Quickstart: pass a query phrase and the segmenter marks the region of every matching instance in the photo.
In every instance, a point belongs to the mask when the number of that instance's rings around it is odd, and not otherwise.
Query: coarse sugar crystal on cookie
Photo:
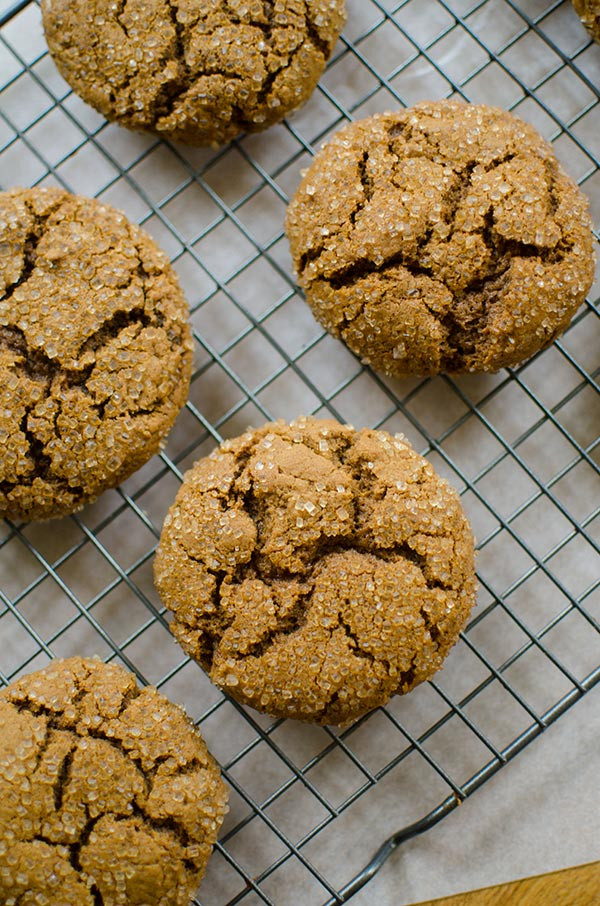
[[[475,599],[473,536],[457,494],[405,440],[382,431],[360,430],[329,420],[303,418],[291,423],[273,422],[225,443],[189,470],[164,523],[155,564],[155,581],[163,602],[175,615],[170,627],[186,652],[204,667],[212,680],[241,702],[273,715],[331,724],[343,724],[388,701],[393,694],[407,692],[437,671],[463,628]]]
[[[220,774],[199,733],[183,710],[151,686],[140,690],[133,675],[117,665],[76,657],[52,662],[46,669],[23,677],[0,692],[0,902],[5,906],[56,904],[66,906],[187,906],[202,878],[226,810],[227,791]]]
[[[65,79],[81,97],[108,118],[134,129],[154,131],[165,137],[194,144],[222,145],[242,132],[258,132],[278,122],[309,99],[326,65],[345,21],[345,0],[177,0],[129,0],[125,4],[106,0],[42,0],[44,30],[53,59]]]
[[[286,229],[298,278],[316,318],[365,362],[393,376],[490,371],[518,363],[551,343],[567,326],[592,285],[595,270],[588,201],[558,162],[551,147],[531,125],[497,108],[449,101],[422,102],[413,108],[374,116],[344,127],[323,147],[306,173],[287,211]]]
[[[192,347],[187,304],[167,257],[146,234],[111,206],[58,189],[34,188],[0,192],[0,516],[26,520],[41,519],[69,514],[128,477],[156,453],[187,397],[191,371]]]

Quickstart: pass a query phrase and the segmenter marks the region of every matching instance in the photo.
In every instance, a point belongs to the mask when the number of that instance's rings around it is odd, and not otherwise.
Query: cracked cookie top
[[[0,515],[28,520],[47,518],[73,512],[108,488],[118,484],[155,454],[185,401],[191,372],[192,348],[187,305],[168,260],[147,235],[111,206],[58,189],[34,189],[0,192]]]
[[[475,597],[473,538],[457,494],[404,439],[379,431],[353,429],[333,421],[304,418],[290,424],[274,422],[224,444],[189,470],[164,524],[155,564],[155,583],[166,606],[175,613],[171,628],[183,648],[206,669],[212,681],[242,702],[273,715],[336,724],[348,722],[430,677],[441,665],[467,619]]]
[[[600,42],[600,0],[573,0],[573,5],[584,26],[595,41]]]
[[[317,318],[334,335],[342,338],[365,362],[394,376],[495,370],[521,361],[552,342],[567,326],[593,282],[594,260],[587,200],[557,162],[551,147],[531,126],[496,108],[443,101],[424,103],[396,113],[378,115],[350,125],[338,132],[314,159],[288,209],[286,227],[298,279]]]
[[[46,669],[20,679],[0,693],[0,901],[6,906],[60,902],[60,906],[187,906],[204,872],[226,810],[227,792],[215,762],[185,712],[152,687],[138,689],[134,676],[120,667],[85,658],[53,661]]]
[[[151,130],[178,141],[219,146],[242,132],[258,132],[279,121],[310,98],[345,22],[345,0],[117,0],[42,0],[44,26],[49,49],[62,75],[80,96],[108,118],[134,129]]]

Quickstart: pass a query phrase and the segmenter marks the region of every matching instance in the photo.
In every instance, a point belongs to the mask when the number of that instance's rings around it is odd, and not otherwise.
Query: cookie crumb
[[[600,0],[572,0],[575,10],[579,16],[582,23],[590,35],[595,41],[600,43]]]

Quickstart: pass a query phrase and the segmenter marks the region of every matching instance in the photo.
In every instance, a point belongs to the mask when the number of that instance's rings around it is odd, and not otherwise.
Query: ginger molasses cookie
[[[600,0],[573,0],[573,5],[584,26],[595,41],[600,42]]]
[[[43,18],[48,47],[61,73],[79,95],[109,119],[134,129],[149,130],[178,141],[219,146],[242,132],[257,132],[278,122],[307,100],[316,86],[345,21],[345,0],[203,0],[131,0],[117,5],[109,0],[42,0]]]
[[[465,623],[475,597],[473,538],[457,494],[406,441],[381,431],[357,430],[333,421],[304,418],[291,423],[273,422],[224,444],[189,470],[165,522],[155,563],[155,583],[166,606],[175,613],[171,628],[185,651],[204,667],[212,681],[242,702],[273,715],[334,724],[349,722],[430,677],[441,665]]]
[[[286,226],[298,279],[318,320],[334,335],[342,338],[365,362],[392,375],[494,371],[522,360],[551,343],[567,326],[592,284],[594,269],[588,202],[556,160],[552,148],[531,126],[497,108],[443,101],[421,103],[411,109],[372,117],[341,129],[314,159],[289,207]]]
[[[192,346],[187,320],[188,308],[168,259],[147,235],[111,206],[58,189],[36,188],[0,192],[0,516],[29,520],[69,514],[130,475],[156,453],[185,401],[191,372]]]
[[[227,793],[217,766],[185,712],[152,687],[138,689],[134,676],[120,667],[90,659],[72,658],[53,662],[45,669],[22,678],[0,693],[0,902],[6,906],[43,903],[73,906],[188,906],[206,867],[226,809]]]

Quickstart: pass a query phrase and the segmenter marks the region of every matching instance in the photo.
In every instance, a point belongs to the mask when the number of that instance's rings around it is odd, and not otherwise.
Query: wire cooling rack
[[[600,221],[600,48],[591,43],[568,2],[493,0],[350,0],[348,26],[313,99],[291,121],[262,135],[246,137],[217,152],[176,146],[110,126],[68,90],[46,52],[36,3],[0,1],[0,186],[56,184],[110,201],[146,227],[171,255],[191,305],[197,352],[190,397],[163,452],[123,485],[74,517],[47,525],[6,523],[0,533],[0,681],[42,667],[53,655],[94,654],[121,662],[188,708],[223,767],[231,791],[231,809],[196,904],[331,904],[344,902],[367,882],[398,843],[441,820],[576,702],[600,680],[600,392],[599,283],[561,340],[526,364],[494,375],[392,382],[368,370],[317,325],[295,288],[282,226],[285,204],[315,148],[345,120],[424,99],[451,96],[498,104],[535,123],[591,199],[595,224]],[[403,432],[460,490],[478,539],[479,602],[467,629],[436,679],[341,731],[272,720],[236,705],[214,688],[174,643],[152,583],[151,563],[162,520],[184,470],[221,439],[267,419],[310,412]],[[351,880],[352,867],[367,864],[379,842],[383,846],[364,871]]]

